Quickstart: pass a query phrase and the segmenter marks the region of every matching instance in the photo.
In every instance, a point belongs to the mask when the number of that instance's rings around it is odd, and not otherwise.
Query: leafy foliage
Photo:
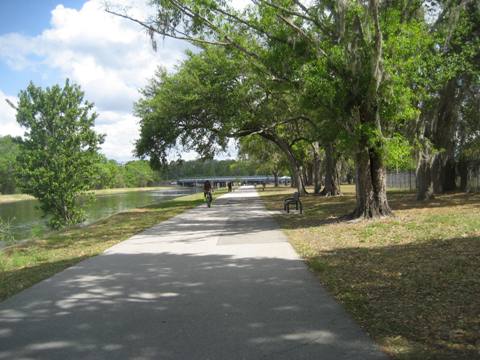
[[[413,151],[413,147],[409,144],[408,140],[398,134],[386,140],[386,149],[387,153],[386,158],[386,165],[388,169],[395,170],[413,170],[415,166],[412,155]]]
[[[56,85],[45,90],[30,83],[26,90],[20,92],[17,116],[18,123],[26,129],[25,136],[20,145],[20,151],[17,168],[23,191],[36,197],[40,203],[40,207],[44,214],[52,214],[48,224],[53,228],[57,228],[81,222],[84,216],[81,206],[80,199],[92,186],[94,182],[94,171],[98,147],[103,141],[103,136],[98,134],[93,130],[94,122],[97,116],[93,111],[93,104],[84,100],[84,94],[78,85],[73,85],[67,80],[63,87]]]
[[[258,168],[255,163],[249,161],[239,160],[198,160],[184,161],[180,159],[175,161],[171,161],[168,165],[164,166],[160,169],[160,175],[162,179],[169,180],[184,178],[206,177],[219,176],[240,176],[262,174],[262,175],[266,174],[263,170]]]
[[[17,185],[15,169],[16,158],[19,152],[19,145],[20,139],[8,136],[0,137],[0,193],[5,194],[10,194],[15,193],[17,189]]]
[[[256,134],[251,136],[245,137],[240,140],[240,149],[239,153],[240,157],[250,160],[261,173],[272,174],[277,177],[280,175],[288,172],[288,162],[283,154],[274,143],[267,141]]]
[[[4,219],[0,218],[0,241],[2,241],[8,244],[12,243],[15,239],[13,232],[11,223],[12,219]]]

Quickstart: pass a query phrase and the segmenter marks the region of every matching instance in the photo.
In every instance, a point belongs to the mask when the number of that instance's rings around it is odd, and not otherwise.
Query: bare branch
[[[13,109],[18,111],[18,107],[14,104],[13,103],[13,102],[6,98],[5,100],[9,106],[13,108]]]
[[[179,36],[175,34],[171,34],[166,32],[163,32],[152,26],[142,21],[125,14],[118,13],[112,10],[106,9],[106,12],[119,17],[129,20],[138,24],[150,32],[156,33],[162,36],[191,42],[196,43],[207,45],[226,46],[231,45],[230,43],[217,41],[211,41],[192,37],[188,36]],[[186,34],[180,32],[175,30],[177,32],[186,35]]]
[[[265,75],[269,76],[273,76],[272,81],[290,82],[287,78],[280,77],[265,64],[259,55],[241,45],[233,40],[228,35],[223,35],[224,41],[213,41],[192,37],[176,29],[171,29],[176,33],[171,33],[162,31],[147,23],[138,19],[132,17],[126,14],[119,13],[109,9],[105,9],[106,12],[119,17],[129,20],[138,24],[150,33],[155,33],[167,37],[190,42],[202,45],[209,45],[226,47],[230,46],[236,49],[257,61],[257,63],[252,62],[251,64],[258,70]],[[180,11],[190,11],[187,9],[183,9]],[[218,35],[223,36],[220,32]],[[193,14],[188,16],[194,16]]]
[[[253,0],[254,3],[262,3],[266,5],[281,11],[286,14],[289,15],[295,16],[314,23],[318,25],[316,21],[316,20],[309,16],[302,14],[291,9],[286,8],[276,4],[269,2],[271,1],[263,0]]]
[[[228,17],[233,20],[246,26],[254,30],[259,34],[264,36],[271,40],[274,40],[279,42],[286,43],[285,39],[280,38],[269,33],[265,30],[259,26],[251,22],[241,18],[238,16],[234,14],[228,12],[218,7],[215,7],[215,11],[216,11],[223,15]]]
[[[375,91],[377,91],[381,83],[383,75],[381,67],[382,57],[382,51],[383,41],[382,34],[380,26],[378,8],[379,7],[378,0],[370,0],[370,9],[373,18],[375,31],[375,45],[374,60],[372,64],[372,74],[375,80]]]

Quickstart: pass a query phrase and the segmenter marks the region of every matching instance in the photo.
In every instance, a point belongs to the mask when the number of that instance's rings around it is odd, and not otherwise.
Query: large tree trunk
[[[433,193],[433,182],[431,176],[431,155],[426,147],[419,154],[417,162],[416,175],[416,188],[417,192],[416,197],[419,201],[429,200],[434,197]]]
[[[431,115],[424,113],[418,120],[418,141],[420,146],[416,155],[417,159],[416,174],[416,199],[420,201],[431,200],[434,196],[433,185],[433,181],[431,172],[433,160],[431,140],[431,127],[427,120]]]
[[[383,42],[379,14],[379,0],[369,0],[368,5],[374,29],[373,37],[374,41],[368,60],[364,58],[357,47],[364,39],[352,42],[351,53],[355,60],[352,69],[356,80],[353,84],[352,95],[357,106],[352,107],[352,114],[360,126],[361,133],[357,143],[356,156],[356,207],[352,215],[357,218],[372,218],[388,216],[392,214],[387,200],[386,183],[386,173],[383,161],[382,136],[379,108],[379,89],[383,79],[383,56],[382,52]],[[364,36],[364,32],[359,21],[354,25],[360,37]],[[366,77],[369,83],[365,86]]]
[[[455,133],[457,116],[456,115],[456,107],[457,79],[454,78],[449,80],[441,92],[430,126],[431,141],[438,151],[433,157],[431,164],[431,175],[434,193],[440,194],[455,189],[455,161],[454,157],[455,145],[455,141],[454,137]]]
[[[356,155],[356,208],[353,213],[353,218],[371,218],[388,216],[392,214],[391,210],[388,203],[386,189],[386,173],[382,159],[382,154],[377,150],[365,147],[363,151],[359,151]]]
[[[453,156],[447,160],[442,173],[443,177],[442,182],[443,180],[443,190],[446,191],[452,191],[456,189],[456,162],[453,158]]]
[[[325,163],[326,167],[325,172],[325,185],[323,189],[320,194],[327,196],[334,196],[341,195],[340,184],[340,180],[338,168],[338,157],[333,147],[333,144],[328,144],[325,149],[326,156],[325,159]]]

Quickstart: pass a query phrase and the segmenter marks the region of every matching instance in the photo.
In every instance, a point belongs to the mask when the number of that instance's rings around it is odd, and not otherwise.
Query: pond
[[[159,203],[178,196],[189,194],[195,191],[193,188],[183,187],[164,189],[148,191],[137,191],[96,195],[96,200],[86,209],[87,217],[85,224],[91,223],[116,213],[130,209]],[[5,220],[10,219],[16,240],[30,238],[32,235],[41,233],[47,230],[45,219],[41,217],[41,211],[37,208],[38,200],[24,200],[20,201],[0,204],[0,217]]]

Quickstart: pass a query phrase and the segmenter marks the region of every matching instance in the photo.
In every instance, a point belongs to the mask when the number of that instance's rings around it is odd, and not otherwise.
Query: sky
[[[0,0],[0,135],[22,136],[24,130],[16,123],[14,110],[6,103],[5,98],[16,104],[18,92],[27,87],[30,81],[39,86],[45,87],[57,84],[63,85],[66,78],[82,86],[87,100],[94,103],[98,114],[95,127],[98,132],[107,135],[101,151],[109,158],[124,162],[133,159],[133,147],[139,133],[139,119],[132,115],[133,103],[139,99],[139,89],[145,86],[157,67],[161,66],[170,71],[175,71],[175,65],[185,58],[185,50],[192,47],[184,42],[172,39],[159,40],[157,52],[153,50],[147,34],[136,24],[104,12],[105,0]],[[146,4],[146,0],[109,0],[115,5],[130,8],[129,13],[139,18],[146,18],[150,9]],[[182,156],[185,160],[195,158],[197,154],[183,151]],[[219,158],[236,156],[233,144],[228,152]]]

